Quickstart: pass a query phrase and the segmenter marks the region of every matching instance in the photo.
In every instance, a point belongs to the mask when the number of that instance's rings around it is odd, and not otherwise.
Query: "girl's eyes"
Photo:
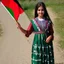
[[[38,9],[38,11],[44,11],[44,9]]]

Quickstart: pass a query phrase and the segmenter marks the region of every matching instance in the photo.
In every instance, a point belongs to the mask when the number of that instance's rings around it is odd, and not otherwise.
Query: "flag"
[[[17,0],[2,0],[2,2],[3,4],[10,13],[15,19],[16,20],[18,20],[20,13],[21,15],[24,11],[20,5]]]

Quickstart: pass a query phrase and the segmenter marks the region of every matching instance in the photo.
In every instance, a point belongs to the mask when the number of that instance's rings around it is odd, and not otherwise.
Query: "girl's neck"
[[[40,17],[38,16],[39,19],[44,19],[44,17]]]

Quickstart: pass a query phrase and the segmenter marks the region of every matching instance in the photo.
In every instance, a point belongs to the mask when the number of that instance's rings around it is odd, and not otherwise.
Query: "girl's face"
[[[37,11],[38,17],[43,18],[44,12],[44,10],[42,6],[40,6]]]

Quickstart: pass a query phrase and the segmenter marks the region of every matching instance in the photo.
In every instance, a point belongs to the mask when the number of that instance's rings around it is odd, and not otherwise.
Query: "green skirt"
[[[46,35],[44,34],[35,34],[33,43],[32,48],[32,54],[31,58],[32,64],[54,64],[54,58],[53,45],[52,41],[48,43],[46,43],[45,39],[46,41]]]

